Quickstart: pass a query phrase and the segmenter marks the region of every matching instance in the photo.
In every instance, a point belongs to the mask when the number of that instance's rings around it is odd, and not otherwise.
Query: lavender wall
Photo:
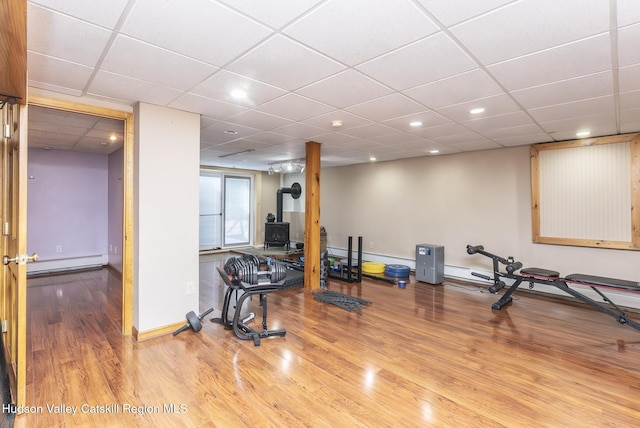
[[[40,149],[29,149],[28,166],[28,223],[27,240],[29,251],[39,253],[41,261],[104,255],[108,254],[108,156],[104,155]]]

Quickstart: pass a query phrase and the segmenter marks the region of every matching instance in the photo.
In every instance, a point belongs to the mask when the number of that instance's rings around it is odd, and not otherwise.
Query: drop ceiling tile
[[[619,88],[620,92],[627,92],[636,90],[640,90],[640,64],[631,66],[622,67],[618,70],[619,76]]]
[[[234,140],[245,138],[247,138],[260,132],[261,130],[254,128],[247,127],[221,121],[218,121],[211,125],[201,129],[200,134],[202,144],[206,146],[210,146],[227,143]],[[235,134],[224,131],[229,131],[236,132]]]
[[[112,32],[92,24],[30,4],[29,3],[27,15],[27,29],[29,36],[26,41],[28,50],[48,56],[92,67],[96,65],[111,36]]]
[[[262,129],[263,131],[267,131],[293,123],[293,121],[254,110],[248,110],[237,115],[235,115],[226,119],[227,122]]]
[[[279,145],[284,143],[298,140],[297,137],[294,137],[273,132],[261,132],[246,138],[246,140],[268,145],[270,146],[275,145]]]
[[[206,64],[124,36],[118,36],[111,47],[102,64],[103,70],[137,79],[154,83],[167,87],[183,90],[189,90],[213,73],[217,68]]]
[[[372,121],[350,113],[343,110],[337,110],[332,112],[307,119],[302,122],[306,124],[329,131],[343,131],[348,129],[373,123]],[[343,125],[336,129],[332,124],[334,120],[341,120]]]
[[[380,55],[438,31],[438,27],[409,1],[403,0],[390,1],[382,0],[352,0],[348,1],[329,1],[284,30],[286,34],[319,51],[348,65],[352,66]]]
[[[95,153],[101,153],[106,154],[116,150],[121,145],[111,144],[108,138],[108,135],[100,136],[95,136],[87,135],[82,137],[75,146],[74,149],[79,151]]]
[[[285,90],[254,80],[248,78],[244,76],[224,70],[220,70],[212,76],[192,90],[192,93],[228,103],[241,105],[248,107],[254,107],[274,99],[287,93]],[[232,91],[240,90],[246,92],[247,96],[244,98],[238,98],[231,95]]]
[[[445,78],[423,85],[419,86],[403,91],[404,94],[428,107],[435,109],[476,99],[483,98],[504,93],[496,84],[482,69],[475,69],[454,76]]]
[[[251,0],[222,0],[220,1],[239,11],[252,17],[273,28],[280,28],[316,5],[323,2],[320,0],[296,0],[294,3],[289,0],[270,0],[267,2]]]
[[[637,0],[617,0],[617,21],[619,28],[631,24],[640,23],[640,9],[638,6]]]
[[[533,122],[529,116],[523,112],[515,112],[497,116],[486,117],[462,122],[463,125],[475,131],[482,133],[491,130],[501,128],[507,128],[532,124]]]
[[[73,147],[80,137],[78,136],[71,136],[67,134],[55,133],[50,130],[43,130],[35,129],[29,132],[29,146],[38,147],[48,147],[58,149],[68,149]]]
[[[297,122],[274,129],[273,132],[305,139],[309,139],[313,136],[326,132],[323,129],[319,128],[299,122]]]
[[[269,29],[215,2],[207,0],[190,0],[188,7],[180,6],[170,0],[137,0],[128,18],[122,28],[122,33],[132,37],[216,66],[222,66],[270,35]]]
[[[615,111],[615,101],[613,95],[556,105],[547,106],[528,110],[530,114],[537,122],[546,122],[590,116],[607,114]]]
[[[459,143],[451,144],[451,146],[461,151],[467,151],[486,150],[503,148],[503,146],[493,141],[486,139],[479,139],[481,140],[476,140],[464,142]]]
[[[477,119],[486,117],[495,116],[521,111],[520,107],[510,97],[505,94],[501,94],[496,96],[465,102],[451,106],[437,109],[437,112],[443,116],[453,121],[459,122]],[[476,108],[485,108],[484,112],[477,114],[470,113],[471,110]]]
[[[511,92],[511,95],[525,108],[535,108],[581,100],[582,99],[592,98],[612,94],[614,89],[613,86],[613,74],[608,71],[579,77]]]
[[[387,145],[393,145],[411,142],[418,141],[423,141],[423,139],[417,135],[411,133],[403,132],[395,133],[377,137],[371,137],[370,140],[377,143]]]
[[[395,118],[419,113],[424,111],[425,107],[406,97],[398,93],[394,93],[371,101],[352,106],[346,109],[347,111],[375,121],[382,121]]]
[[[297,93],[301,94],[338,108],[342,108],[368,101],[389,94],[393,91],[354,69],[349,69],[298,90]]]
[[[421,139],[408,142],[400,142],[397,146],[399,150],[408,151],[428,153],[432,146],[438,143],[425,139]]]
[[[300,44],[280,35],[276,35],[236,61],[227,66],[228,70],[271,85],[288,90],[294,90],[340,71],[346,67]]]
[[[281,97],[257,107],[256,110],[266,113],[286,118],[295,121],[299,121],[327,113],[334,110],[334,108],[310,99],[293,93],[290,93]]]
[[[64,130],[65,125],[69,125],[69,130],[74,129],[73,135],[82,135],[89,129],[93,128],[99,121],[99,117],[86,114],[82,114],[36,106],[29,106],[29,126],[38,126],[34,129],[46,130],[45,126],[54,127],[59,130]],[[48,128],[53,131],[54,128]]]
[[[373,124],[365,125],[360,127],[347,129],[342,130],[341,132],[358,138],[371,138],[397,133],[398,131],[393,128],[382,125],[378,123],[371,123]]]
[[[640,132],[640,108],[635,108],[633,109],[626,109],[620,111],[620,132],[623,133]]]
[[[29,51],[27,56],[29,85],[45,89],[49,89],[55,86],[60,90],[62,88],[68,88],[74,95],[79,95],[91,76],[93,69],[89,67],[61,60]],[[44,85],[35,82],[47,82]]]
[[[423,111],[421,112],[389,120],[382,121],[383,124],[390,126],[403,131],[415,131],[416,127],[409,125],[413,122],[421,122],[420,127],[427,127],[444,125],[452,122],[440,114],[432,111]]]
[[[464,134],[470,132],[469,129],[459,124],[453,123],[449,123],[451,124],[430,127],[413,131],[411,133],[423,138],[429,139],[439,137]]]
[[[99,71],[92,80],[87,90],[87,94],[111,98],[126,101],[132,104],[136,101],[140,101],[148,103],[162,106],[166,105],[183,93],[175,89],[166,87],[104,71]],[[136,94],[135,98],[131,98],[131,94]]]
[[[557,141],[576,139],[576,132],[583,130],[590,130],[592,137],[617,134],[615,113],[613,113],[597,116],[593,116],[551,121],[540,123],[540,126]]]
[[[545,133],[541,133],[539,134],[523,135],[510,137],[500,138],[496,138],[493,140],[501,145],[507,147],[526,145],[542,143],[551,142],[555,140]]]
[[[76,18],[111,29],[115,27],[129,2],[128,0],[116,0],[93,2],[88,2],[73,0],[29,0],[29,3],[41,5],[47,8],[56,10],[64,13]]]
[[[476,0],[472,1],[466,0],[419,0],[419,2],[427,8],[429,12],[433,14],[435,18],[446,26],[450,26],[500,7],[513,1],[514,0]]]
[[[618,64],[622,67],[636,64],[640,64],[640,53],[638,47],[640,44],[640,24],[636,24],[631,26],[623,28],[618,31]]]
[[[517,90],[610,70],[611,66],[610,37],[606,34],[576,42],[497,64],[488,67],[488,71],[508,90]],[[599,55],[593,55],[593,52],[599,52]]]
[[[438,33],[429,37],[358,66],[357,69],[379,81],[397,90],[403,90],[431,82],[476,68],[477,64],[471,59],[444,33]]]
[[[313,137],[312,141],[314,141],[323,144],[322,150],[324,154],[324,145],[330,146],[339,145],[343,144],[343,143],[356,140],[358,138],[343,133],[337,132],[328,132],[330,133],[319,134]]]
[[[640,90],[636,90],[638,91],[633,91],[629,92],[621,93],[619,97],[619,101],[620,109],[623,110],[633,109],[640,105]],[[640,116],[638,119],[640,120]]]
[[[495,140],[532,135],[544,135],[544,131],[536,124],[529,124],[527,125],[505,128],[490,129],[482,132],[482,135],[488,138]]]
[[[586,8],[583,0],[524,0],[513,3],[451,28],[452,34],[466,46],[473,55],[486,65],[533,53],[609,31],[609,2],[605,1],[590,2]]]
[[[169,107],[181,110],[202,114],[210,118],[220,120],[248,110],[246,108],[236,105],[229,104],[188,93],[179,97],[168,105]]]
[[[461,134],[441,136],[434,136],[431,140],[437,143],[445,145],[450,145],[463,144],[475,141],[484,141],[489,140],[477,133],[470,131],[466,132]]]

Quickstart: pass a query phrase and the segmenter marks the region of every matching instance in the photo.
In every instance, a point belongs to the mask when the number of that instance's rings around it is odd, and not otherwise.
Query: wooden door
[[[27,182],[27,132],[26,107],[7,103],[2,110],[2,237],[3,261],[2,287],[0,291],[1,305],[2,335],[14,403],[19,406],[25,403],[26,367],[26,263],[37,259],[37,255],[27,256],[26,246]]]

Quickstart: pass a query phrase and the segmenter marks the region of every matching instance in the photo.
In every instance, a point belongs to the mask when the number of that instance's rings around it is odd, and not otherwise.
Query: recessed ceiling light
[[[343,126],[343,121],[341,120],[333,120],[331,123],[332,127],[337,128],[339,128]]]
[[[420,121],[413,121],[408,124],[412,127],[418,127],[422,126],[423,123]]]
[[[473,114],[479,114],[484,112],[485,110],[484,108],[478,107],[480,108],[475,108],[470,110],[470,113]]]
[[[243,99],[247,97],[247,92],[241,89],[234,89],[236,90],[232,90],[230,94],[233,98],[238,99]]]
[[[576,137],[580,138],[587,137],[590,135],[590,131],[586,130],[582,131],[580,131],[576,133]]]
[[[439,150],[430,150],[429,153],[434,154],[440,153],[439,152]]]
[[[117,138],[116,135],[111,135],[110,138],[111,141],[116,141]]]
[[[374,158],[373,156],[369,158],[370,162],[371,160],[372,162],[377,160],[375,156]]]
[[[225,134],[234,135],[238,134],[238,131],[232,130],[225,130],[224,132]]]

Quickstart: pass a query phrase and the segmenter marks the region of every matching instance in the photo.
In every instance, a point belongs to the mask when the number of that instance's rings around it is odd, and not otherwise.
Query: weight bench
[[[543,284],[555,287],[596,309],[612,317],[621,324],[626,324],[640,331],[640,324],[632,319],[608,297],[599,288],[606,288],[628,292],[640,293],[640,286],[638,282],[581,274],[572,274],[562,278],[557,271],[538,268],[522,268],[522,263],[515,261],[512,257],[506,258],[484,251],[484,247],[480,245],[476,246],[467,245],[467,254],[479,254],[493,259],[493,278],[473,271],[472,275],[494,282],[489,288],[490,292],[495,293],[507,285],[501,278],[508,278],[514,280],[512,284],[496,303],[492,303],[492,309],[499,310],[512,301],[512,293],[524,282],[528,282],[530,290],[534,288],[534,284]],[[596,301],[570,287],[570,285],[578,285],[587,286],[594,290],[603,300],[606,305],[601,302]],[[505,265],[505,272],[501,272],[499,268],[500,264]]]

